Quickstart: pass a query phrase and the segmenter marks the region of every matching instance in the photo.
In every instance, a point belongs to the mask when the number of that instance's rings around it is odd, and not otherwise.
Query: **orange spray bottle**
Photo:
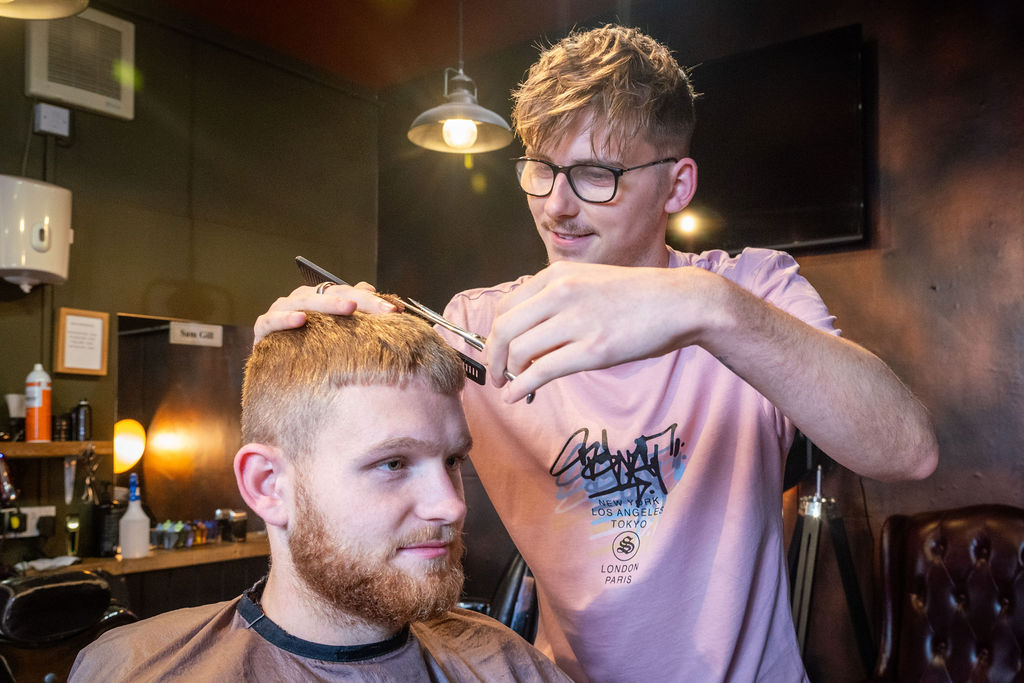
[[[51,441],[51,380],[40,363],[36,363],[26,379],[26,386],[25,441],[30,442],[46,442]]]

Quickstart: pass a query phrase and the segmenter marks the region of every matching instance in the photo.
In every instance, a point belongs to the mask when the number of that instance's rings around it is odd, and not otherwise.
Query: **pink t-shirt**
[[[791,619],[782,536],[782,482],[784,459],[795,432],[791,423],[765,398],[700,347],[690,346],[660,357],[560,378],[540,388],[533,403],[504,404],[496,388],[467,382],[464,403],[475,444],[471,457],[483,484],[505,526],[537,579],[541,613],[537,645],[577,681],[806,681]],[[697,255],[670,251],[670,267],[698,267],[717,273],[815,327],[835,334],[832,317],[791,256],[775,251],[748,249],[736,258],[718,250]],[[447,307],[445,316],[470,330],[487,335],[499,299],[526,280],[527,276],[514,282],[460,293]],[[448,333],[446,337],[463,353],[481,360],[481,355]]]

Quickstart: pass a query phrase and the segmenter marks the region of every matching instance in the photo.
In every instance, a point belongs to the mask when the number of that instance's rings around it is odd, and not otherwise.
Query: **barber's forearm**
[[[719,292],[721,309],[713,327],[703,334],[700,344],[760,392],[792,420],[803,433],[832,458],[859,474],[882,480],[919,479],[930,475],[937,462],[937,446],[931,421],[925,409],[881,360],[858,345],[814,328],[730,283]]]

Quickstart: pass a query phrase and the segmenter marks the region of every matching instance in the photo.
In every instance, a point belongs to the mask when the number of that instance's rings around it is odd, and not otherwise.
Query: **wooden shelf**
[[[113,441],[64,441],[31,443],[25,442],[0,442],[0,453],[9,458],[60,458],[77,455],[83,452],[87,446],[92,445],[97,455],[109,455],[113,453]]]
[[[187,549],[168,550],[160,549],[151,549],[145,557],[132,559],[123,559],[119,556],[110,558],[82,558],[81,562],[60,569],[42,570],[27,570],[29,575],[53,573],[64,571],[99,569],[114,575],[123,575],[216,563],[256,557],[269,556],[269,542],[265,532],[249,532],[246,542],[216,542]]]

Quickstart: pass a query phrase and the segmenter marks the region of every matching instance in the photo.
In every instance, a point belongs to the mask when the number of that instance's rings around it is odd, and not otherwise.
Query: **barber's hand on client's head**
[[[375,286],[365,282],[361,282],[354,286],[344,285],[333,285],[326,287],[299,286],[286,297],[278,298],[265,313],[259,316],[254,325],[254,343],[273,332],[302,326],[306,320],[305,311],[314,311],[336,315],[350,315],[357,310],[366,313],[390,313],[398,310],[395,305],[377,296]]]

